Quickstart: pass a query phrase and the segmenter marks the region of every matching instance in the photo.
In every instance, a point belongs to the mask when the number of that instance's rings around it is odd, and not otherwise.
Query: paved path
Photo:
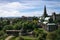
[[[9,36],[4,40],[8,40],[12,38],[13,37],[15,36]]]

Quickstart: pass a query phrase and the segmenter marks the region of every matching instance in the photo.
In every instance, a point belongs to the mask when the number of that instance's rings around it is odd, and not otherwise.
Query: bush
[[[46,40],[60,40],[60,29],[57,30],[53,32],[49,33],[48,34],[46,38]]]
[[[23,40],[25,39],[21,37],[20,36],[18,40]]]

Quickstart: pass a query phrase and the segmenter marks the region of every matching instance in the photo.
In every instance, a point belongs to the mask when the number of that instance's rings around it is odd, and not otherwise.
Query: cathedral
[[[44,6],[44,10],[43,14],[40,18],[40,23],[44,23],[42,24],[45,26],[41,27],[50,32],[51,32],[58,29],[58,25],[56,24],[59,24],[60,26],[60,14],[58,14],[54,13],[56,12],[52,13],[52,15],[48,15],[47,13],[46,6]],[[43,21],[42,22],[42,20],[43,20]]]
[[[46,6],[44,6],[44,12],[42,16],[43,19],[47,18],[45,17],[49,17],[53,20],[51,21],[59,21],[60,23],[60,19],[58,18],[60,18],[60,14],[55,14],[57,13],[53,12],[52,15],[48,15],[47,13]]]

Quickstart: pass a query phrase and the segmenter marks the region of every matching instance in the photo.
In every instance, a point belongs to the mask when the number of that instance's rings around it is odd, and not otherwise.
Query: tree
[[[13,30],[13,26],[11,25],[8,25],[4,26],[3,30]]]
[[[37,32],[39,32],[38,40],[46,40],[47,33],[42,29],[41,29]]]
[[[13,25],[13,29],[18,30],[20,30],[22,27],[20,23],[17,23]]]
[[[46,40],[60,40],[60,29],[57,30],[48,34],[46,38]]]

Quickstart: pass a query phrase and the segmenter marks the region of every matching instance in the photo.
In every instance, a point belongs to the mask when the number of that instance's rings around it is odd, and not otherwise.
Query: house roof
[[[46,17],[45,20],[49,20],[50,18],[51,17]]]
[[[56,14],[56,16],[60,16],[60,14]]]
[[[20,32],[20,30],[6,30],[6,32]]]
[[[54,23],[49,23],[46,25],[57,25]]]
[[[44,22],[46,21],[42,22],[45,24],[49,22]]]

